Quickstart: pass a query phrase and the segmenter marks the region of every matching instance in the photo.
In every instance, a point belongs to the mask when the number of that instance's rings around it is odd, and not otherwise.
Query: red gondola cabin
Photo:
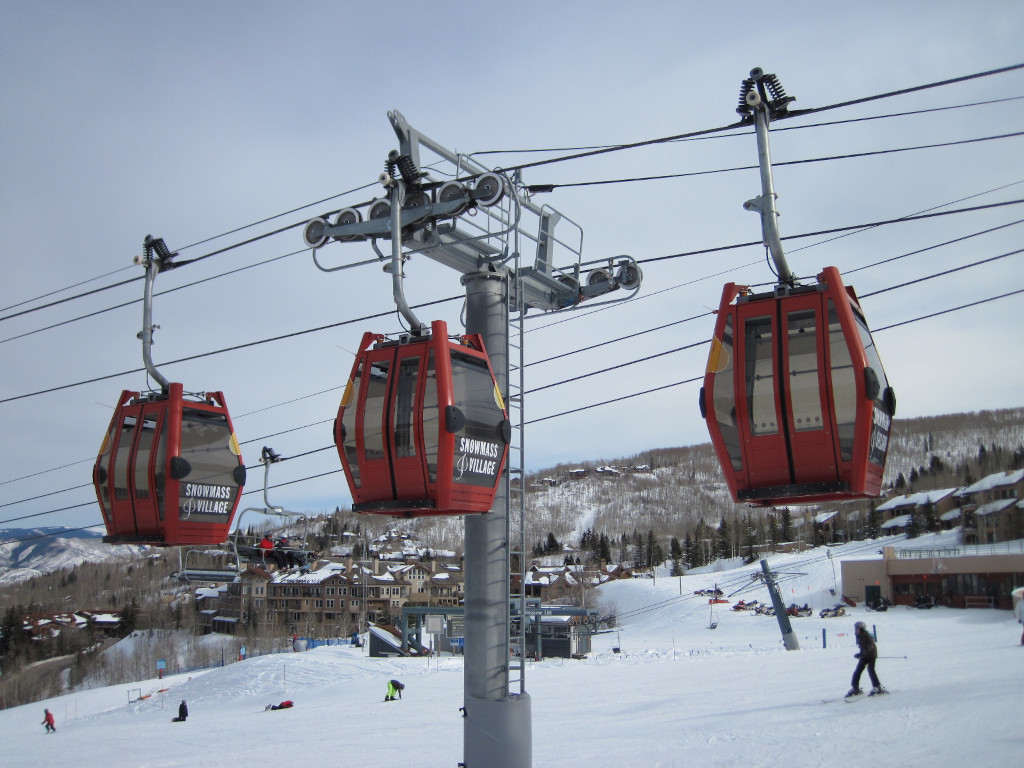
[[[245,468],[222,393],[207,393],[199,400],[185,400],[181,383],[170,383],[166,392],[140,396],[138,392],[123,391],[94,467],[93,480],[107,530],[106,542],[162,546],[219,544],[226,541],[245,480]]]
[[[490,511],[508,452],[510,427],[502,398],[480,336],[475,334],[449,340],[445,322],[434,321],[429,336],[407,336],[392,342],[372,333],[365,333],[335,423],[335,440],[353,499],[353,511],[410,517],[415,516],[478,513]]]
[[[837,268],[826,267],[812,286],[799,286],[757,296],[732,283],[725,285],[699,403],[734,501],[766,505],[870,497],[880,494],[895,402],[854,290],[843,285]]]

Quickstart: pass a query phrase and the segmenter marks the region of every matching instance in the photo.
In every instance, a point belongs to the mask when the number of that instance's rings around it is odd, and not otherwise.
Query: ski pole
[[[878,656],[875,658],[882,659],[907,659],[908,657],[904,655],[905,656]]]

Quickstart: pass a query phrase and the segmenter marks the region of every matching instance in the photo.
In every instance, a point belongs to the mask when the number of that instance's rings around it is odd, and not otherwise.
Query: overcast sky
[[[415,128],[458,153],[549,148],[555,152],[480,155],[480,163],[507,167],[588,147],[644,141],[733,124],[740,83],[756,65],[776,74],[798,108],[810,109],[1023,63],[1024,5],[1018,2],[778,3],[774,5],[592,2],[332,2],[6,2],[0,8],[0,260],[0,505],[1,527],[100,523],[90,484],[91,466],[121,389],[146,389],[146,375],[135,372],[69,388],[64,386],[141,368],[141,281],[37,310],[48,303],[142,275],[131,262],[149,233],[190,259],[383,193],[376,180],[396,139],[385,113],[398,108]],[[1020,254],[875,295],[869,294],[1020,248],[1019,204],[878,227],[844,237],[795,235],[1024,198],[1022,138],[1004,136],[1024,126],[1024,70],[773,123],[772,147],[781,231],[792,270],[811,279],[825,265],[837,266],[862,297],[870,325],[881,330],[875,337],[898,400],[898,418],[1021,406],[1020,294],[921,321],[920,317],[1024,288]],[[362,332],[398,332],[397,317],[353,323],[174,365],[160,363],[393,310],[390,279],[375,265],[328,273],[318,271],[295,228],[158,277],[159,292],[274,259],[270,263],[156,297],[154,358],[164,374],[189,389],[225,392],[247,463],[256,466],[262,444],[291,457],[331,446],[331,423]],[[757,165],[755,136],[748,129],[712,139],[666,143],[528,169],[526,183],[568,185],[534,199],[552,206],[581,227],[585,260],[630,254],[644,265],[643,290],[634,302],[530,320],[526,358],[536,361],[708,312],[717,306],[724,282],[767,283],[773,280],[760,245],[667,259],[661,257],[758,241],[761,224],[741,204],[761,192],[756,170],[722,170]],[[528,468],[628,456],[648,449],[708,442],[694,382],[536,423],[528,429]],[[526,400],[530,420],[702,376],[714,319],[710,315],[527,369],[528,390],[687,345],[692,349],[540,391]],[[270,478],[274,484],[331,473],[275,491],[271,501],[295,509],[329,509],[350,502],[333,448],[279,465]],[[457,273],[417,256],[407,266],[407,296],[413,304],[462,294]],[[342,265],[374,257],[368,243],[345,243],[322,249],[323,260]],[[418,312],[459,327],[461,301]],[[974,140],[985,141],[809,163],[798,161]],[[663,180],[581,186],[574,184],[667,174],[699,174]],[[215,240],[207,239],[330,197],[332,199]],[[10,522],[13,518],[85,503],[80,509]]]

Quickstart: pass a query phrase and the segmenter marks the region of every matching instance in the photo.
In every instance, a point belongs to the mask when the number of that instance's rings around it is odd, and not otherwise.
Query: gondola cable
[[[165,365],[172,365],[273,342],[318,332],[372,319],[389,316],[393,310],[387,311],[326,325],[244,343],[225,348],[205,352],[167,362]],[[1,404],[110,379],[142,372],[144,368],[136,368],[46,389],[14,396],[0,400]],[[925,218],[985,209],[1024,202],[1024,200],[1016,200],[947,212],[934,213],[914,218]],[[463,296],[453,296],[417,304],[417,308],[435,305],[452,301],[461,301]],[[646,260],[638,260],[639,264],[691,254],[678,254],[671,257],[657,257]],[[904,222],[912,219],[906,218],[891,220],[885,223]],[[790,237],[804,237],[819,232]],[[832,232],[839,230],[826,230]]]
[[[1024,136],[1024,131],[953,141],[919,145],[881,150],[876,150],[795,160],[773,162],[774,167],[802,165],[814,163],[882,156],[920,150],[951,147]],[[551,184],[526,185],[526,190],[532,192],[549,192],[561,188],[574,188],[640,182],[656,181],[686,178],[742,171],[757,170],[757,165],[746,165],[700,171],[695,171],[621,178]]]
[[[797,117],[861,104],[969,81],[976,79],[1007,73],[1024,68],[1022,63],[906,88],[814,108],[790,111],[787,117]],[[712,134],[747,126],[743,121],[716,128],[706,129],[665,137],[618,145],[613,147],[593,150],[545,160],[522,164],[505,168],[505,172],[513,172],[535,167],[609,153],[659,144],[686,138]]]
[[[785,117],[796,117],[865,103],[1005,73],[1024,68],[1024,63],[1008,66],[860,98],[825,106],[792,111]],[[506,172],[520,171],[529,168],[618,151],[710,135],[737,128],[750,127],[745,123],[741,122],[725,126],[635,142],[600,147],[583,152],[505,168]],[[212,241],[288,214],[373,186],[368,184],[290,210],[194,243],[183,247],[179,250]],[[201,257],[179,262],[183,265],[202,260],[305,224],[305,222],[284,227],[214,251]],[[115,284],[83,295],[88,295],[120,285]],[[62,303],[79,297],[70,297],[56,303]],[[0,317],[1,321],[18,315]]]

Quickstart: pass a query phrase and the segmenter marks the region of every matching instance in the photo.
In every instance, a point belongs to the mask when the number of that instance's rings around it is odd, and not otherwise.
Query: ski
[[[890,691],[883,689],[879,691],[870,691],[865,694],[851,695],[844,697],[843,702],[852,703],[857,700],[861,700],[877,696],[889,694]]]

